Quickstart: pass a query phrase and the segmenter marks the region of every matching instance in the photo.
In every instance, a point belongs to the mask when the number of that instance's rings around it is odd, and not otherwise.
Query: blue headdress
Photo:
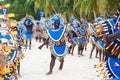
[[[52,28],[52,24],[49,19],[45,19],[44,22],[44,27],[45,29],[49,29]]]
[[[60,21],[60,25],[61,23],[63,26],[64,22],[63,16],[62,18],[59,14],[55,14],[50,20],[52,24],[53,25],[55,21],[56,20]]]
[[[99,22],[103,20],[101,17],[98,17],[96,20],[96,22]]]
[[[71,17],[70,19],[70,23],[71,23],[76,20],[75,19],[75,18]]]

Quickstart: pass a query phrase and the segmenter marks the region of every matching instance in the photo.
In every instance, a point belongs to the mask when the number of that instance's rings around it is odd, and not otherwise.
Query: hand
[[[81,36],[80,38],[85,38],[85,36]]]
[[[41,51],[42,46],[42,45],[38,47]]]

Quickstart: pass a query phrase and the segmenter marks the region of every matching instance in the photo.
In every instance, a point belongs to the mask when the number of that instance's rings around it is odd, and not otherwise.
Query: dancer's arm
[[[40,49],[46,44],[48,43],[49,39],[49,37],[43,44],[38,47]]]
[[[120,31],[117,31],[116,33],[108,35],[104,37],[104,40],[106,44],[109,44],[117,39],[120,35]]]

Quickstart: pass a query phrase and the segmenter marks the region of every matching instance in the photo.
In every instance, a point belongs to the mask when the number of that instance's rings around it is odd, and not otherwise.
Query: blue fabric
[[[114,78],[112,79],[106,79],[109,80],[120,80],[120,78]]]
[[[24,22],[24,24],[26,28],[26,33],[27,33],[31,34],[32,32],[33,27],[33,23],[30,19],[26,19]]]
[[[87,31],[85,30],[87,29],[83,28],[79,27],[78,29],[80,34],[83,36],[85,36]]]
[[[72,17],[70,19],[70,23],[72,23],[75,19]]]
[[[83,23],[86,29],[87,27],[88,29],[88,22],[85,20],[84,19]]]
[[[22,35],[26,35],[26,31],[23,27],[22,31]]]
[[[114,30],[115,32],[119,32],[118,31],[120,32],[120,31],[118,28],[117,26]],[[120,36],[116,39],[120,41]]]
[[[96,20],[96,22],[98,22],[102,21],[102,18],[100,17],[99,16]]]
[[[119,30],[118,26],[114,27],[114,23],[115,25],[114,19],[108,19],[108,21],[112,28],[111,28],[113,32],[114,33],[118,31],[119,31]],[[120,36],[116,39],[120,41]],[[118,22],[120,22],[120,19],[118,19]]]
[[[116,58],[109,58],[108,61],[109,64],[108,65],[111,71],[114,75],[115,76],[117,77],[115,78],[120,78],[120,63],[120,59]],[[116,62],[119,64],[119,66],[117,67],[114,66]],[[114,80],[114,79],[113,78],[113,80]]]
[[[96,37],[92,37],[92,40],[95,44],[98,40],[98,38]]]
[[[97,28],[93,27],[91,29],[93,33],[96,33],[96,29]]]
[[[118,21],[119,24],[120,22],[120,17],[119,15],[117,22]]]
[[[72,37],[72,41],[77,44],[78,42],[78,37],[74,37],[73,39]]]
[[[80,41],[81,44],[83,44],[87,41],[86,38],[81,38]]]
[[[115,28],[114,27],[115,22],[114,21],[113,19],[108,19],[108,21],[112,28],[111,29]]]
[[[65,53],[66,48],[66,44],[65,44],[61,46],[58,46],[54,45],[53,48],[55,52],[55,54],[59,56],[63,56]]]
[[[6,40],[11,40],[12,39],[10,35],[4,35],[6,36],[0,35],[0,39],[3,38],[8,39]]]
[[[63,35],[64,31],[65,26],[64,28],[64,26],[62,27],[58,30],[53,30],[51,29],[47,31],[48,34],[53,41],[59,41],[60,40],[62,35]]]
[[[7,62],[13,61],[15,58],[17,54],[17,52],[15,51],[11,51],[13,52],[9,54],[9,60],[8,58]]]
[[[31,40],[32,38],[32,34],[26,34],[26,38],[27,40]]]
[[[8,78],[4,76],[4,80],[12,80],[10,76],[10,79],[8,76]]]
[[[76,26],[72,26],[72,30],[75,32],[77,32],[77,30],[78,30]]]
[[[104,41],[98,41],[98,45],[102,48],[105,48],[105,44]]]

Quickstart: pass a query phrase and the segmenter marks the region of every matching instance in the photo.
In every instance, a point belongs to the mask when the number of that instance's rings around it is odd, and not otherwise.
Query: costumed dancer
[[[83,54],[84,46],[86,45],[87,37],[87,32],[83,23],[81,21],[80,26],[81,27],[78,27],[77,35],[79,36],[79,40],[78,49],[78,55],[81,56],[79,55],[84,56]]]
[[[81,18],[82,19],[79,21],[83,23],[86,30],[88,32],[89,30],[89,26],[87,20],[83,18]],[[85,50],[87,50],[87,46],[89,38],[88,35],[88,33],[87,34],[86,32],[86,36],[87,40],[85,44],[84,43]]]
[[[45,25],[50,24],[49,21],[49,20],[42,18],[40,21],[40,33],[41,31],[40,37],[42,38],[43,42],[44,43],[48,38],[48,36]],[[46,43],[46,48],[48,48],[49,42]]]
[[[37,41],[41,42],[41,35],[40,37],[41,33],[41,27],[40,29],[41,25],[39,21],[37,21],[36,24],[36,29],[35,33],[36,31],[35,35],[36,43]]]
[[[24,24],[26,31],[26,48],[27,50],[28,42],[29,40],[29,49],[31,49],[31,44],[32,44],[31,40],[32,42],[33,32],[33,28],[34,24],[31,18],[27,15],[26,15],[25,19]]]
[[[51,28],[47,29],[47,33],[49,36],[49,37],[46,41],[46,42],[42,44],[39,48],[40,50],[43,46],[44,45],[49,41],[50,42],[50,46],[51,56],[50,69],[48,73],[46,74],[49,75],[53,73],[53,66],[54,68],[56,57],[60,62],[59,70],[62,70],[63,68],[64,60],[64,56],[65,56],[67,51],[66,38],[65,37],[67,36],[64,36],[65,34],[66,27],[64,25],[64,21],[62,17],[59,15],[58,14],[54,15],[51,19],[52,23],[53,27],[52,25],[53,28]]]
[[[96,35],[100,33],[98,33],[100,29],[99,27],[101,26],[98,24],[102,24],[104,22],[102,18],[100,17],[99,16],[96,20],[97,23],[94,23],[94,26],[90,28],[91,30],[91,34],[92,32],[91,37],[92,47],[90,55],[90,59],[92,57],[92,53],[95,48],[96,48],[96,58],[98,58],[98,53],[99,55],[99,61],[103,61],[104,59],[104,53],[103,55],[104,49],[104,43],[103,39],[102,39]],[[96,30],[96,28],[97,28],[97,29]]]
[[[68,53],[72,54],[73,56],[74,49],[76,45],[78,42],[78,35],[76,33],[77,29],[79,25],[79,22],[73,18],[70,19],[70,23],[71,23],[69,27],[70,27],[70,30],[68,32],[68,40],[71,44],[68,49]]]
[[[119,74],[120,70],[120,27],[119,29],[120,25],[120,15],[119,17],[120,13],[119,15],[120,11],[120,6],[118,9],[118,15],[116,19],[110,18],[112,19],[107,19],[105,23],[105,24],[108,23],[110,24],[108,25],[104,25],[104,26],[102,25],[103,28],[101,29],[103,29],[98,36],[101,37],[103,37],[105,44],[105,56],[106,54],[105,58],[105,62],[101,63],[97,65],[95,65],[101,67],[102,64],[102,69],[104,69],[104,71],[101,71],[101,68],[99,71],[103,72],[101,74],[103,75],[102,79],[104,80],[108,79],[106,80],[120,80],[120,72]]]

